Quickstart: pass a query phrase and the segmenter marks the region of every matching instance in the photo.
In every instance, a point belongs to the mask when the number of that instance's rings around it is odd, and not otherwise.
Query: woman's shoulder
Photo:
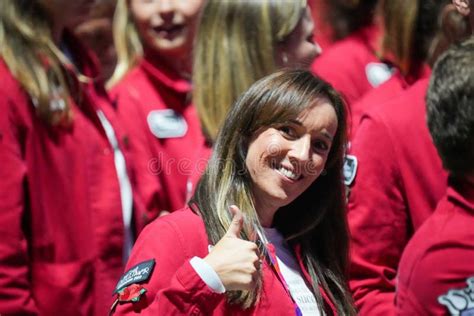
[[[187,205],[185,208],[172,212],[168,215],[155,219],[156,225],[161,225],[165,224],[165,223],[174,227],[178,230],[188,231],[190,230],[194,232],[194,233],[203,231],[205,233],[204,223],[201,217],[196,213]]]
[[[116,96],[126,94],[130,94],[134,95],[139,96],[139,89],[134,88],[137,84],[141,85],[145,82],[147,82],[146,74],[142,70],[139,64],[129,69],[121,78],[112,85],[109,92],[112,96]]]
[[[157,218],[149,224],[148,223],[147,229],[154,230],[164,225],[171,225],[176,227],[179,229],[187,228],[188,226],[193,227],[204,225],[203,224],[202,218],[197,214],[188,206],[187,206],[179,210],[172,212],[168,215]]]
[[[189,206],[182,209],[175,211],[168,215],[157,218],[145,227],[143,231],[141,232],[136,244],[139,248],[141,244],[145,243],[149,244],[151,240],[156,241],[157,237],[160,243],[167,243],[171,245],[181,244],[181,246],[186,245],[186,248],[194,249],[199,248],[207,249],[208,241],[204,223],[200,216],[193,211]]]

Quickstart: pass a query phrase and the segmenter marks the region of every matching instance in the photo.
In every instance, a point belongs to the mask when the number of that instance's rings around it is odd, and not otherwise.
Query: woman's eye
[[[279,128],[280,131],[288,137],[296,137],[296,133],[294,129],[292,127],[288,126],[283,126]]]
[[[323,141],[315,141],[313,144],[314,151],[315,150],[319,152],[327,152],[329,150],[330,146],[330,145]]]

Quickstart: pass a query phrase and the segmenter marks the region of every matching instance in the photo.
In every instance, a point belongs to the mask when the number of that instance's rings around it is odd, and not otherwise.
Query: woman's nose
[[[289,153],[290,157],[291,158],[299,160],[297,161],[302,161],[304,162],[309,160],[310,156],[311,140],[309,135],[306,135],[300,138],[299,138],[293,142],[293,144],[292,148]]]
[[[157,2],[159,9],[160,12],[167,12],[172,11],[172,6],[173,8],[172,1],[170,0],[158,0]]]
[[[158,0],[158,12],[161,17],[165,20],[171,20],[173,17],[175,8],[174,7],[173,0]]]

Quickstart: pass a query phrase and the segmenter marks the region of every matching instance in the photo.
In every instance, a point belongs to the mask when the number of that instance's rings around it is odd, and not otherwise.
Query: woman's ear
[[[275,57],[275,62],[278,68],[284,68],[288,67],[288,54],[285,50],[284,45],[283,43],[280,43],[276,48],[274,55]]]
[[[468,16],[470,13],[470,0],[453,0],[453,3],[458,11],[462,14],[466,16]]]

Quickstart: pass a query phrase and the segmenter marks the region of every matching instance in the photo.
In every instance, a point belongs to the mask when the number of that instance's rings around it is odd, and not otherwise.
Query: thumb
[[[240,238],[240,233],[242,229],[243,225],[243,215],[241,210],[235,205],[231,205],[228,210],[233,214],[233,218],[229,227],[226,233],[226,236],[231,237]]]

